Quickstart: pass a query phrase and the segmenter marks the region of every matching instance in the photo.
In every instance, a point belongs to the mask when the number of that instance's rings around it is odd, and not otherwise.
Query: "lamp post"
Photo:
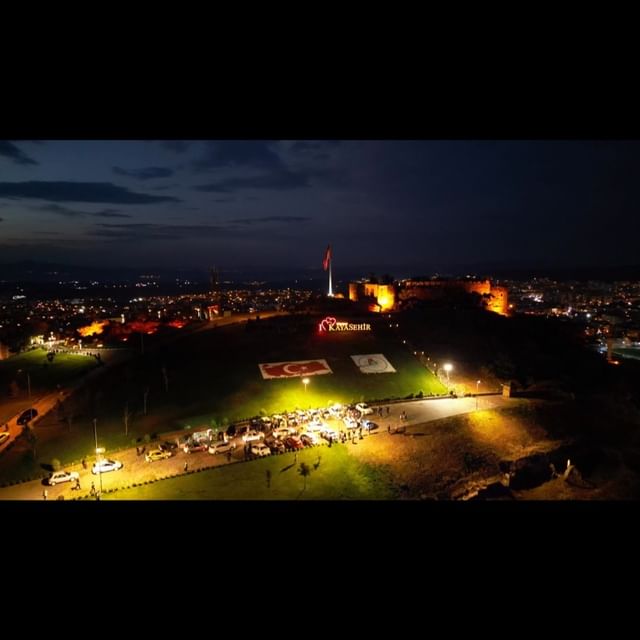
[[[18,373],[25,373],[27,379],[28,389],[28,397],[30,400],[31,396],[31,391],[30,376],[29,372],[25,370],[20,369],[19,368]]]
[[[98,464],[98,470],[100,489],[97,500],[101,498],[102,488],[101,472],[100,457],[99,459],[100,454],[104,453],[105,449],[98,447],[97,432],[97,420],[95,417],[93,420],[94,425],[95,447],[96,457],[96,461]]]
[[[445,371],[447,375],[447,383],[449,383],[450,379],[450,372],[453,368],[452,364],[450,363],[446,363],[442,366]]]
[[[478,400],[479,386],[481,382],[480,380],[477,380],[476,385],[476,410],[478,410]]]

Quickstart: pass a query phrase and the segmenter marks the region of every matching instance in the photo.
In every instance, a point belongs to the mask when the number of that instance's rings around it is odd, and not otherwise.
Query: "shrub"
[[[59,459],[55,458],[51,460],[51,466],[54,472],[57,471],[59,471],[61,467],[61,463]]]
[[[417,398],[423,398],[424,395],[422,390],[420,390],[416,395]]]
[[[143,438],[143,439],[145,443],[149,443],[151,439],[151,436],[149,434],[145,434]]]
[[[135,446],[137,444],[139,440],[136,438],[132,438],[131,440],[131,444]]]

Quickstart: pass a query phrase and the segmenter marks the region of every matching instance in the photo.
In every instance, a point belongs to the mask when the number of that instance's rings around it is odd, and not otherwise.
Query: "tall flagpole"
[[[329,262],[329,290],[328,295],[329,297],[333,297],[332,284],[332,257],[330,253]]]

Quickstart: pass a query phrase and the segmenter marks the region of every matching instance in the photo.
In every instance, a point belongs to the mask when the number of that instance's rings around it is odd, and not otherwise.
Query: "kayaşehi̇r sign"
[[[319,332],[348,331],[371,331],[371,325],[368,323],[354,323],[339,321],[336,318],[327,316],[319,324]]]

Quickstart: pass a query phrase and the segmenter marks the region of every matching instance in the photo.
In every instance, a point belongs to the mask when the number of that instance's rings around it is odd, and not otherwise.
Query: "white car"
[[[208,449],[208,453],[211,454],[226,453],[235,450],[236,444],[232,442],[227,442],[219,441],[211,444]]]
[[[319,439],[317,435],[308,431],[300,434],[300,438],[303,444],[317,445],[319,443]]]
[[[243,435],[242,438],[243,442],[247,443],[250,442],[255,442],[264,439],[264,433],[252,430]]]
[[[298,430],[293,427],[282,427],[275,429],[271,432],[274,437],[277,438],[287,437],[291,435],[296,435]]]
[[[117,471],[123,467],[123,463],[115,460],[104,459],[100,461],[95,463],[92,468],[92,473],[95,475],[100,473],[104,473],[112,471]]]
[[[318,419],[314,419],[307,424],[306,431],[308,432],[321,431],[327,428],[327,425],[323,421]]]
[[[347,429],[354,429],[358,427],[358,421],[354,420],[353,418],[345,417],[343,421]]]
[[[79,479],[79,473],[74,471],[73,472],[65,471],[59,471],[51,474],[48,479],[48,484],[51,486],[61,483]]]
[[[356,408],[360,411],[362,415],[368,415],[373,414],[373,408],[369,407],[366,403],[358,403],[357,405],[356,403]]]
[[[261,457],[270,455],[271,451],[268,446],[261,442],[252,445],[250,450],[252,455],[255,455]]]
[[[328,441],[332,440],[337,442],[339,438],[339,434],[336,430],[330,429],[325,429],[321,434],[322,438],[323,438]]]
[[[1,433],[0,434],[0,445],[4,444],[10,437],[10,436],[9,432],[3,432]]]
[[[341,417],[342,413],[343,413],[344,409],[342,405],[338,403],[335,404],[329,407],[329,412],[335,417]]]

